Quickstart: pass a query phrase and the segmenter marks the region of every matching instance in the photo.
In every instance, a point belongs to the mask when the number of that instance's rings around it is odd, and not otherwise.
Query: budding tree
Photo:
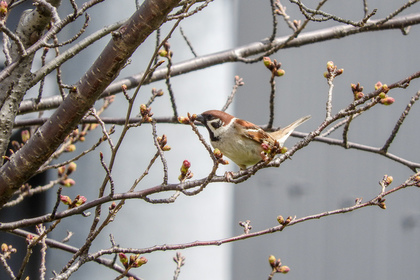
[[[275,57],[285,49],[346,37],[362,33],[398,29],[410,37],[409,28],[420,23],[420,13],[405,15],[418,1],[408,1],[383,17],[377,16],[377,8],[371,9],[366,1],[362,1],[360,19],[350,19],[333,14],[323,9],[328,1],[324,0],[313,6],[297,0],[281,1],[273,0],[262,3],[271,9],[271,29],[267,39],[220,52],[197,55],[192,41],[180,30],[193,58],[185,61],[173,61],[178,50],[170,44],[174,32],[179,32],[180,23],[199,16],[212,5],[212,1],[156,0],[134,1],[135,11],[125,11],[127,19],[86,34],[91,20],[89,13],[107,2],[103,0],[80,1],[70,0],[71,12],[63,15],[60,0],[34,0],[31,9],[22,13],[16,30],[9,29],[8,15],[26,1],[11,1],[0,2],[0,26],[3,36],[4,69],[0,73],[0,150],[2,157],[0,172],[0,208],[20,207],[30,197],[37,193],[48,192],[54,194],[54,206],[42,215],[7,222],[1,217],[0,230],[6,233],[21,236],[26,243],[27,251],[24,258],[16,260],[14,244],[2,243],[0,259],[9,279],[22,279],[33,251],[39,247],[41,252],[40,279],[53,275],[47,269],[46,257],[50,246],[72,254],[65,265],[54,269],[53,279],[67,279],[87,263],[95,262],[109,268],[121,278],[141,279],[141,266],[148,264],[147,254],[224,244],[280,232],[296,224],[337,214],[342,214],[371,206],[386,208],[385,197],[411,187],[420,187],[420,162],[414,162],[389,152],[392,143],[420,95],[418,90],[406,105],[388,138],[378,147],[351,142],[348,135],[354,120],[368,111],[387,105],[391,111],[397,98],[392,93],[397,89],[410,88],[410,82],[420,77],[420,71],[388,82],[377,82],[371,91],[356,81],[347,87],[352,99],[339,109],[333,106],[335,80],[346,74],[341,66],[327,60],[323,79],[329,85],[324,97],[326,105],[321,113],[324,118],[307,133],[294,132],[293,136],[301,138],[295,145],[267,152],[260,162],[249,168],[237,172],[233,163],[220,170],[228,161],[219,150],[213,150],[195,115],[209,108],[198,108],[192,101],[188,112],[180,112],[176,88],[172,84],[173,78],[196,70],[205,71],[213,66],[230,62],[260,65],[269,82],[267,123],[261,126],[268,131],[280,129],[275,126],[277,82],[287,78],[287,71]],[[92,245],[118,217],[128,201],[134,200],[155,205],[177,203],[182,196],[194,196],[206,191],[210,185],[218,183],[239,184],[249,179],[263,169],[280,167],[297,153],[302,153],[315,142],[372,153],[396,162],[410,170],[411,175],[401,182],[393,182],[393,174],[384,174],[379,183],[378,195],[365,200],[358,198],[352,206],[303,217],[274,215],[275,225],[264,229],[252,230],[251,221],[240,222],[244,233],[214,240],[169,244],[146,247],[123,247],[110,235],[109,247],[93,250]],[[141,135],[154,146],[152,156],[140,160],[147,163],[128,187],[117,185],[115,168],[123,160],[128,132],[146,126],[151,129],[151,134]],[[161,128],[168,124],[180,129],[189,128],[190,135],[178,135],[184,143],[199,142],[209,164],[204,176],[193,174],[201,167],[184,158],[177,159],[177,166],[166,160],[171,150],[171,141]],[[86,197],[82,188],[78,190],[79,195],[69,196],[63,187],[77,188],[77,164],[89,155],[93,155],[104,176],[95,176],[95,183],[84,186],[95,190],[98,197]],[[79,82],[67,85],[62,69],[66,62],[78,60],[82,51],[91,46],[96,46],[103,37],[108,43],[85,73],[79,73]],[[87,233],[81,246],[71,246],[64,243],[72,239],[70,234],[63,242],[49,238],[63,220],[70,220],[83,215],[89,223],[81,225]],[[146,54],[148,63],[142,71],[130,74],[129,78],[121,78],[120,73],[130,63],[130,59],[140,46],[150,41],[155,42],[152,50]],[[276,274],[290,272],[286,262],[271,255],[267,258],[271,269],[266,272],[269,280]],[[219,110],[227,111],[246,80],[236,75],[232,80],[232,90]],[[46,185],[29,185],[28,180],[34,176],[54,169],[57,177]],[[114,116],[103,117],[117,99],[124,104],[124,111]],[[153,106],[162,97],[168,100],[164,116],[155,116]],[[173,279],[177,279],[186,260],[182,254],[174,252],[176,267]],[[82,21],[81,28],[64,41],[61,36],[66,28]],[[158,168],[162,175],[161,182],[152,186],[146,180]],[[308,25],[315,25],[330,21],[334,26],[306,32]],[[165,87],[146,91],[143,86],[164,80]],[[300,16],[294,20],[286,10],[286,6],[299,9]],[[45,85],[53,82],[57,92],[49,96],[45,92]],[[20,128],[21,141],[11,140],[12,134]],[[20,263],[20,269],[14,271],[9,264],[10,260]],[[138,106],[139,94],[148,95],[147,101]],[[133,154],[150,148],[139,146],[131,148]],[[279,27],[288,31],[287,36],[277,37]],[[80,152],[81,142],[88,142],[90,147]],[[26,97],[31,90],[37,90],[36,98]],[[341,138],[330,138],[330,133],[341,132]],[[213,98],[196,93],[199,99]],[[36,225],[34,232],[23,229]],[[170,176],[174,169],[177,177]]]

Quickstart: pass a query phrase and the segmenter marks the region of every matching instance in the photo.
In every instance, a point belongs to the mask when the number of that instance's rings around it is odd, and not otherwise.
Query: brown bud
[[[110,206],[109,207],[110,212],[111,211],[115,209],[116,207],[116,202],[112,202]]]

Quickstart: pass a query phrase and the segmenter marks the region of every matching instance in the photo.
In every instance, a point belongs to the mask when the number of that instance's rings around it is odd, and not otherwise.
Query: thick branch
[[[11,59],[17,62],[13,72],[8,72],[9,76],[0,83],[0,156],[3,156],[7,147],[10,137],[12,133],[13,123],[17,114],[19,105],[29,87],[29,83],[31,79],[31,69],[34,53],[28,55],[24,48],[28,48],[41,36],[51,19],[51,12],[43,7],[39,6],[35,9],[26,11],[21,16],[16,32],[16,36],[11,48]],[[49,0],[53,5],[58,6],[61,1],[57,0]],[[0,161],[1,166],[2,161]]]
[[[31,177],[59,146],[67,136],[81,120],[107,86],[116,78],[119,72],[124,66],[127,60],[141,43],[155,30],[163,23],[167,15],[177,4],[180,0],[149,0],[144,2],[142,6],[133,15],[111,40],[89,70],[83,76],[76,87],[76,91],[71,93],[51,117],[33,136],[0,170],[0,206],[7,202],[18,187]]]

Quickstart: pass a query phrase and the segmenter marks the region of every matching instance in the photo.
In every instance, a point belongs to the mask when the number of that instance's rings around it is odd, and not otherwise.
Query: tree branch
[[[381,25],[377,26],[378,20],[374,21],[372,20],[362,28],[351,26],[345,26],[341,25],[309,32],[302,33],[296,38],[287,43],[284,48],[298,47],[315,43],[334,39],[338,39],[352,35],[366,32],[393,29],[402,29],[409,26],[420,24],[420,13],[397,17]],[[241,46],[236,48],[216,53],[201,56],[172,65],[171,70],[171,77],[173,77],[194,71],[221,64],[240,61],[240,58],[245,58],[262,53],[273,47],[281,45],[285,43],[289,36],[277,37],[271,44],[268,39]],[[40,103],[36,105],[33,100],[24,100],[19,109],[19,113],[22,114],[40,110],[51,109],[55,108],[61,103],[58,97],[54,96],[42,99]],[[114,82],[107,87],[101,95],[101,98],[121,92],[121,86],[126,85],[128,89],[135,88],[142,79],[145,73],[143,72]],[[160,69],[155,71],[151,77],[143,84],[147,84],[166,79],[168,69]],[[42,78],[37,76],[31,82],[36,83]],[[50,62],[48,65],[53,66]]]
[[[149,0],[144,2],[140,9],[136,11],[128,21],[111,40],[89,70],[84,74],[76,87],[75,92],[71,92],[61,105],[51,117],[31,138],[0,170],[0,206],[4,205],[10,198],[15,190],[33,175],[37,170],[51,155],[80,121],[95,102],[104,89],[116,78],[119,72],[124,66],[127,60],[141,43],[164,22],[168,13],[178,4],[179,0]]]

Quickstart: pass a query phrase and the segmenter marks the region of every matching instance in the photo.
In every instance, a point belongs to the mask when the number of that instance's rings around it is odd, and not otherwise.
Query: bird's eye
[[[219,120],[211,122],[211,126],[215,129],[217,129],[222,126],[222,122],[219,118]]]

